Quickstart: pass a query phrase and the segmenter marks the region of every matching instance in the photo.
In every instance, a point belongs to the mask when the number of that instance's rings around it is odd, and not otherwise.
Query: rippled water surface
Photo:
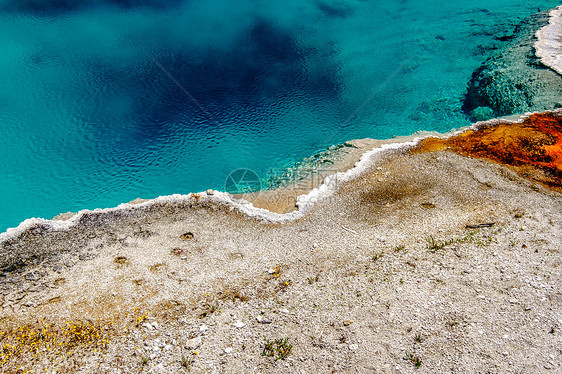
[[[421,129],[444,131],[469,124],[461,109],[461,100],[472,71],[482,63],[493,48],[502,47],[499,38],[514,31],[514,25],[537,10],[557,6],[558,1],[476,0],[464,2],[446,2],[434,0],[373,1],[355,0],[202,0],[0,0],[0,232],[30,217],[49,218],[61,212],[116,205],[134,199],[224,187],[225,177],[235,168],[249,168],[264,176],[270,168],[283,168],[327,146],[354,138],[369,137],[381,138],[409,134]]]

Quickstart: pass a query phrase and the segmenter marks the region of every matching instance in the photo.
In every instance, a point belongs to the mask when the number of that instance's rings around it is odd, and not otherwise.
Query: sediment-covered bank
[[[457,371],[538,372],[560,369],[560,352],[557,348],[562,320],[560,249],[562,245],[562,195],[498,163],[460,155],[448,146],[414,152],[408,147],[394,147],[367,162],[360,175],[338,182],[336,189],[294,219],[279,223],[253,215],[214,192],[169,198],[99,212],[84,212],[65,228],[49,222],[37,223],[2,243],[2,305],[0,322],[1,362],[6,371],[57,369],[67,372],[217,372],[432,372]],[[484,130],[500,126],[505,120],[474,126]],[[549,115],[560,122],[560,110]]]

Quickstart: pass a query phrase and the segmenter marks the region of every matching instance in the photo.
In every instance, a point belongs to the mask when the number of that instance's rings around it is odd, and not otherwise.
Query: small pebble
[[[209,328],[209,327],[203,324],[203,325],[200,326],[199,331],[202,332],[206,332]]]
[[[229,347],[224,350],[225,354],[231,354],[233,352],[233,348]]]
[[[263,324],[268,324],[272,323],[272,321],[265,318],[261,315],[260,315],[256,317],[257,322]]]
[[[343,322],[343,325],[346,326],[350,326],[353,322],[352,320],[347,320]]]
[[[352,344],[351,344],[348,346],[351,351],[356,351],[358,348],[359,347],[358,344],[354,344],[356,343]]]
[[[234,324],[235,327],[239,329],[245,327],[245,323],[244,323],[240,321],[236,321]]]
[[[202,339],[200,336],[192,339],[190,339],[186,342],[185,347],[187,349],[195,350],[196,349],[202,344]]]

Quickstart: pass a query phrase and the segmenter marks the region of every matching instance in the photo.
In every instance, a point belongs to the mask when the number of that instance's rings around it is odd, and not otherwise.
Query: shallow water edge
[[[64,213],[52,219],[32,218],[26,220],[14,228],[10,228],[5,232],[0,234],[0,243],[16,239],[26,232],[36,233],[67,230],[79,224],[90,216],[96,216],[103,215],[120,217],[141,210],[164,204],[185,203],[208,203],[227,207],[231,210],[235,210],[248,217],[271,223],[284,223],[296,220],[306,215],[315,204],[328,198],[337,191],[338,185],[358,178],[364,173],[377,165],[377,161],[395,152],[403,152],[419,144],[421,140],[431,136],[445,138],[457,135],[468,130],[475,130],[500,123],[516,123],[521,122],[534,113],[526,113],[518,117],[501,118],[478,122],[464,128],[452,130],[444,134],[424,132],[419,132],[407,137],[389,140],[381,145],[368,150],[357,160],[352,168],[334,173],[325,177],[320,185],[301,195],[297,198],[295,211],[284,213],[276,213],[266,209],[257,207],[243,198],[238,198],[226,192],[211,190],[202,192],[162,196],[149,200],[138,199],[128,203],[124,203],[112,208],[98,209],[91,210],[87,209],[74,213]],[[275,193],[276,189],[269,192]]]

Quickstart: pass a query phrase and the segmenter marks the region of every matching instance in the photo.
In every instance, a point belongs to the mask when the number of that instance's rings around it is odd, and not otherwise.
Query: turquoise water
[[[511,33],[518,22],[532,13],[558,5],[558,1],[478,0],[457,3],[428,0],[378,1],[262,0],[104,0],[0,0],[0,232],[30,217],[49,218],[61,212],[112,206],[134,199],[223,187],[226,176],[236,168],[248,168],[263,176],[272,168],[282,168],[330,145],[361,137],[386,138],[422,130],[444,131],[469,124],[461,110],[462,97],[473,70],[483,62],[491,50],[502,46],[501,36]]]

